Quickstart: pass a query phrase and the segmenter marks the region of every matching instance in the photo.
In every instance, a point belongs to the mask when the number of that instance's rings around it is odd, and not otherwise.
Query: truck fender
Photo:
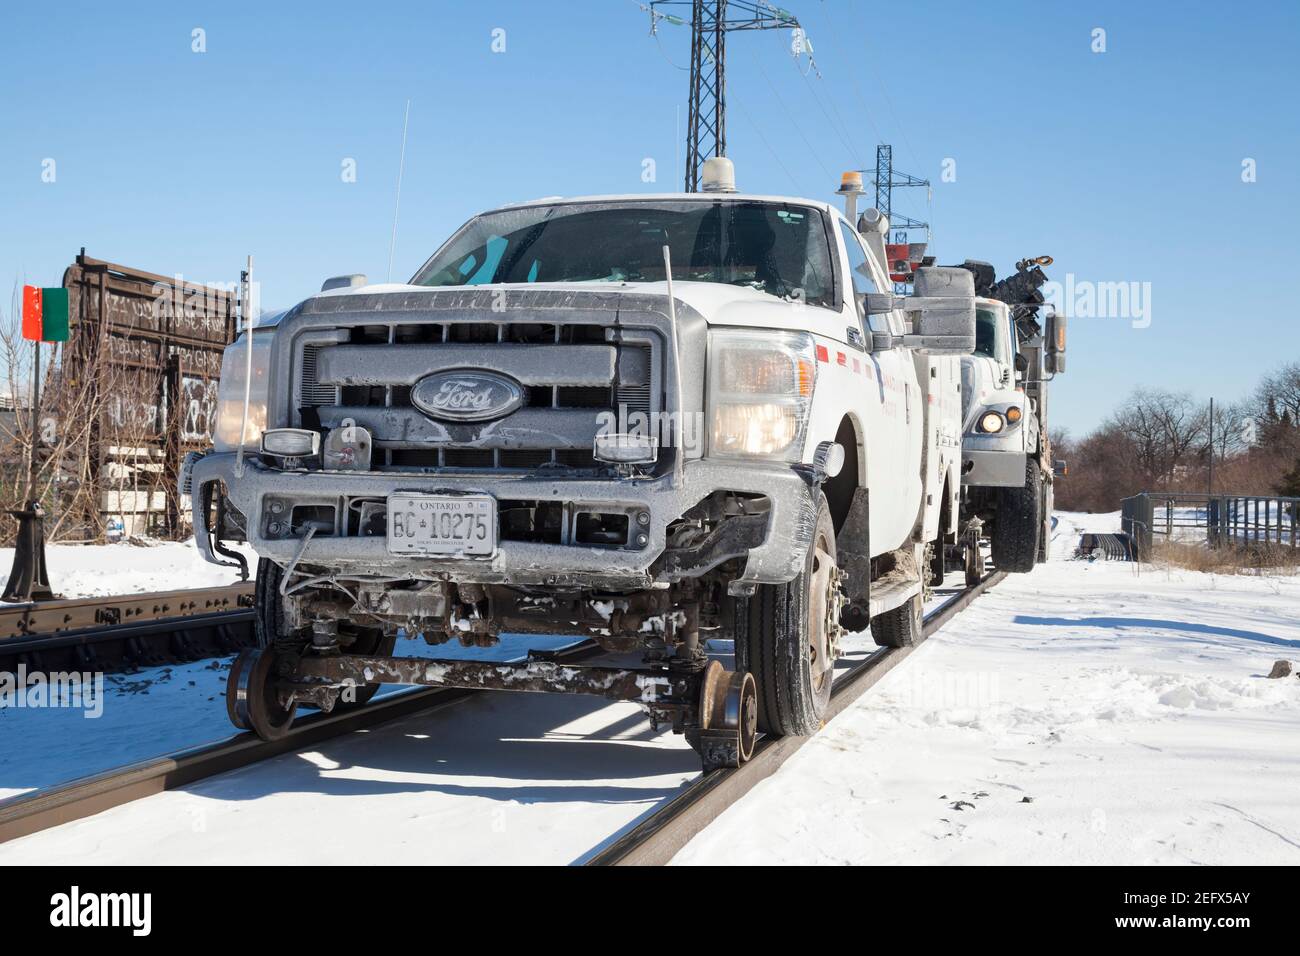
[[[869,490],[860,486],[854,492],[846,518],[836,538],[837,563],[845,578],[844,585],[848,601],[841,616],[842,625],[852,630],[864,630],[870,622],[870,587],[871,565],[869,509]]]

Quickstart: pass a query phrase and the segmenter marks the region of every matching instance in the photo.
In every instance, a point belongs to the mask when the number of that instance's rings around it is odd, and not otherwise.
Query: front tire
[[[275,562],[262,558],[258,563],[255,587],[255,630],[259,648],[267,649],[282,644],[305,646],[311,640],[307,629],[292,630],[289,626],[280,587],[284,572]],[[396,635],[385,636],[381,628],[362,628],[357,630],[351,642],[342,648],[345,653],[369,656],[390,656],[395,648]],[[382,685],[377,683],[356,685],[347,696],[341,694],[334,710],[358,708],[369,702]]]
[[[1018,488],[1001,489],[991,540],[992,559],[998,570],[1015,573],[1025,573],[1033,570],[1037,560],[1042,520],[1041,512],[1043,507],[1041,473],[1037,461],[1031,458],[1027,461],[1025,485]]]
[[[284,572],[280,566],[266,558],[259,558],[255,579],[255,634],[259,648],[268,648],[279,642],[296,638],[307,641],[306,633],[294,634],[288,627],[283,598],[279,591]]]
[[[786,584],[759,585],[753,597],[737,600],[735,624],[736,669],[753,674],[758,697],[758,730],[773,735],[811,735],[820,728],[830,697],[838,639],[841,604],[833,522],[825,497],[820,495],[814,534],[801,574]]]

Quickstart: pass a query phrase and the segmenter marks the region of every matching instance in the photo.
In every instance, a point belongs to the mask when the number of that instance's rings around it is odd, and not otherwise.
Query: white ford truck
[[[232,721],[268,739],[284,735],[300,702],[327,710],[365,702],[380,683],[583,693],[639,702],[654,721],[685,733],[708,767],[746,760],[757,733],[808,734],[820,727],[842,632],[869,626],[881,644],[904,645],[921,639],[921,594],[934,552],[957,540],[961,415],[959,358],[975,346],[973,277],[960,267],[918,270],[913,297],[889,295],[880,214],[855,215],[856,183],[844,188],[849,216],[824,201],[736,194],[726,160],[710,160],[700,194],[548,200],[506,207],[471,218],[406,284],[362,285],[346,277],[288,311],[274,327],[247,330],[224,356],[215,449],[183,470],[199,545],[212,561],[230,562],[229,540],[246,540],[256,552],[258,649],[243,653],[232,668],[226,702]],[[603,666],[535,655],[515,664],[392,656],[398,637],[489,645],[504,633],[578,634],[606,651],[640,651],[643,667]],[[708,655],[708,640],[734,640],[734,670]]]
[[[1054,467],[1047,430],[1048,382],[1065,368],[1065,318],[1044,303],[1039,288],[1048,280],[1040,267],[1052,263],[1049,256],[1020,260],[1015,273],[996,283],[992,266],[971,260],[963,265],[973,274],[978,295],[975,352],[962,359],[964,411],[962,519],[968,583],[984,573],[979,539],[988,538],[994,566],[1003,571],[1023,574],[1047,558],[1053,502]],[[1040,308],[1047,312],[1043,325],[1038,324]]]

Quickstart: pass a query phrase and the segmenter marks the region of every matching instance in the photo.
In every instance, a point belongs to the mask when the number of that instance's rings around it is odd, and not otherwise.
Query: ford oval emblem
[[[424,414],[432,418],[453,421],[484,421],[509,415],[523,404],[525,396],[524,387],[513,379],[501,374],[484,370],[459,369],[434,373],[417,381],[411,391],[411,402]]]

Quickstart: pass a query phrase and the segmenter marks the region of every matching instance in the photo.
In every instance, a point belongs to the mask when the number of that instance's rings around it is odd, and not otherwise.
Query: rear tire
[[[873,617],[871,623],[871,632],[876,645],[892,648],[901,648],[914,646],[923,640],[922,601],[921,594],[916,594],[898,607]]]
[[[815,533],[800,576],[785,584],[759,585],[753,596],[735,602],[735,641],[737,670],[750,672],[755,680],[758,700],[758,729],[766,734],[808,736],[819,730],[829,701],[834,667],[826,623],[831,614],[827,607],[827,594],[837,587],[835,540],[832,518],[824,496],[819,496]],[[838,605],[832,612],[838,625]]]
[[[1041,473],[1037,461],[1031,458],[1027,461],[1025,485],[1019,488],[1006,488],[1001,490],[991,538],[992,559],[998,570],[1015,573],[1025,573],[1033,570],[1037,560],[1042,520],[1042,505]]]

